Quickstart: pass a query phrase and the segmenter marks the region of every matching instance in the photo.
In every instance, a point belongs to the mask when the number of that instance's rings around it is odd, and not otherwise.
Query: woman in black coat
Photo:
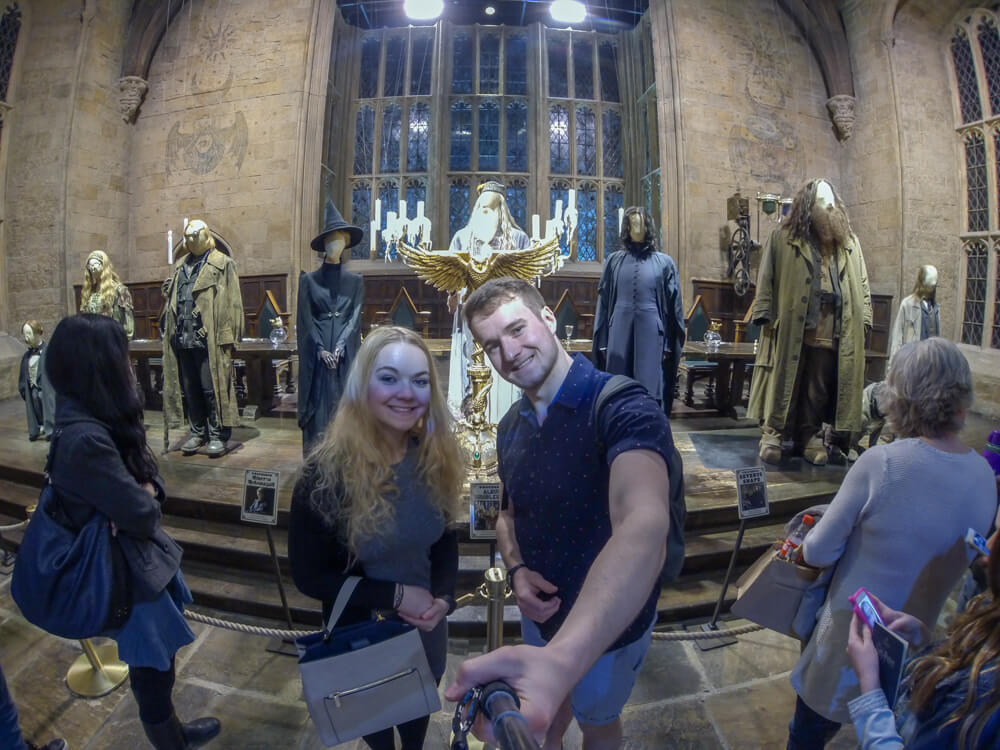
[[[55,427],[49,458],[49,478],[55,491],[57,520],[71,528],[81,528],[95,512],[107,517],[117,542],[111,550],[116,560],[116,599],[124,590],[130,610],[125,618],[119,609],[111,614],[105,635],[117,641],[120,658],[130,666],[130,680],[146,735],[156,750],[180,750],[199,746],[219,734],[219,720],[207,717],[182,726],[174,711],[171,696],[174,679],[174,653],[195,639],[183,616],[183,606],[193,600],[180,572],[181,549],[160,527],[164,490],[155,459],[147,445],[142,411],[124,329],[111,318],[94,314],[80,314],[61,320],[50,339],[45,369],[57,395]]]

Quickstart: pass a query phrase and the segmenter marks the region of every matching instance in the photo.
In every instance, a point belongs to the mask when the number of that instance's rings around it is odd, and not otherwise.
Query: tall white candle
[[[381,210],[382,208],[381,199],[376,199],[375,204],[375,215],[374,220],[376,224],[380,228],[381,226]]]
[[[568,209],[574,209],[575,207],[576,193],[575,189],[568,189]]]
[[[416,215],[418,219],[424,219],[424,211],[425,201],[418,201],[417,204]]]
[[[556,204],[555,216],[553,217],[557,222],[562,220],[563,216],[563,203],[562,199],[557,199]]]
[[[397,216],[395,211],[388,211],[386,215],[386,232],[391,242],[391,239],[396,229]]]
[[[378,230],[378,224],[376,220],[372,220],[370,223],[370,252],[374,253],[376,249],[376,237]]]
[[[550,219],[546,221],[545,228],[545,240],[551,240],[555,235],[555,228],[557,221]]]
[[[399,201],[399,219],[404,220],[408,219],[408,210],[407,201],[404,199]]]
[[[168,262],[168,266],[173,266],[173,249],[172,230],[168,229],[167,236],[168,253],[167,254]]]
[[[538,214],[532,214],[532,234],[531,238],[536,241],[540,239],[539,231],[540,225],[540,218]]]
[[[623,207],[619,207],[618,212],[618,228],[619,234],[621,233],[623,224],[624,216],[625,211]]]

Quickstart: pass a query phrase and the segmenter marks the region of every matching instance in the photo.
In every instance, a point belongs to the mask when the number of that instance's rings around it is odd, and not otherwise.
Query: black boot
[[[189,746],[185,737],[182,726],[176,714],[172,714],[166,721],[154,724],[143,722],[142,726],[147,737],[155,750],[186,750]]]
[[[192,749],[200,747],[218,735],[221,729],[221,725],[218,719],[211,717],[202,717],[182,725],[182,734],[187,743],[186,747]]]

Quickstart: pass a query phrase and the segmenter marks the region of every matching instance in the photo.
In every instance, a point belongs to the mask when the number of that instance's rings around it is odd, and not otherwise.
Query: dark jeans
[[[11,750],[28,750],[20,730],[17,710],[6,684],[1,668],[0,671],[0,748]]]
[[[172,691],[175,680],[175,673],[173,660],[169,670],[162,671],[147,667],[130,667],[129,671],[130,685],[138,705],[140,720],[146,724],[159,724],[167,721],[174,712],[172,700]]]
[[[401,746],[402,750],[422,750],[427,729],[429,725],[430,716],[425,716],[397,726],[402,742]],[[373,734],[364,736],[364,740],[372,750],[395,750],[395,743],[393,729],[389,728]]]
[[[199,437],[227,441],[231,434],[231,430],[222,426],[215,395],[207,350],[177,348],[176,351],[181,387],[187,407],[191,434]]]
[[[797,696],[794,716],[789,726],[789,737],[786,750],[822,750],[829,741],[840,730],[841,724],[830,720],[811,709],[801,698]]]

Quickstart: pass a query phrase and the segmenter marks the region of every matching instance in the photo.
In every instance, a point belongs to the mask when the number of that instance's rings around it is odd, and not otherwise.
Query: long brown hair
[[[1000,656],[1000,548],[988,557],[990,590],[972,600],[965,612],[958,616],[949,630],[947,638],[935,647],[931,653],[914,660],[908,672],[911,708],[918,718],[930,709],[938,684],[948,677],[965,669],[969,670],[965,700],[949,715],[943,727],[961,721],[958,736],[958,747],[963,750],[977,746],[982,732],[989,719],[1000,709],[1000,682],[995,682],[991,692],[980,697],[978,679],[983,670],[997,669]],[[980,706],[972,710],[981,697]]]
[[[102,306],[99,313],[110,316],[114,306],[118,290],[122,283],[110,260],[109,256],[103,251],[95,250],[88,255],[85,263],[84,278],[81,293],[81,311],[86,311],[91,293],[97,292]],[[98,289],[92,287],[91,276],[85,265],[95,256],[102,261],[102,271]]]
[[[830,187],[834,195],[835,206],[841,210],[847,218],[846,208],[830,180],[823,178],[817,178],[805,184],[796,195],[791,205],[788,216],[783,223],[792,239],[801,239],[813,244],[817,244],[812,225],[812,209],[815,202],[818,184],[825,181]],[[850,227],[848,219],[848,227],[849,233],[853,231]]]
[[[393,465],[387,460],[389,444],[370,412],[367,399],[369,383],[377,355],[387,345],[400,342],[419,348],[427,358],[431,396],[427,412],[414,428],[413,437],[418,441],[418,473],[429,489],[432,502],[447,522],[455,518],[464,475],[464,461],[452,428],[452,418],[443,395],[430,351],[421,337],[408,329],[391,326],[375,328],[365,339],[351,367],[336,414],[323,439],[309,455],[302,470],[314,473],[315,480],[311,499],[317,511],[330,525],[338,529],[352,555],[357,555],[361,542],[376,536],[395,513],[394,499],[399,493],[393,481]]]

